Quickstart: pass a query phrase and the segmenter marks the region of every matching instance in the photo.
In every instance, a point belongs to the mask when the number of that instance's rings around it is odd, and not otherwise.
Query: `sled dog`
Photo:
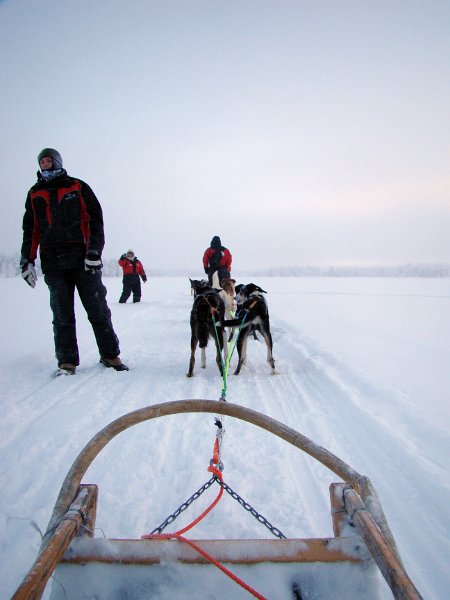
[[[191,294],[193,294],[194,298],[199,294],[211,290],[211,288],[207,280],[204,279],[198,280],[193,279],[189,278],[189,279],[191,286]]]
[[[206,348],[208,343],[209,337],[213,337],[216,347],[216,362],[222,376],[223,373],[221,354],[223,350],[225,357],[227,352],[227,343],[223,323],[225,312],[225,306],[223,301],[218,292],[209,286],[208,282],[201,280],[198,286],[198,280],[191,280],[191,289],[194,294],[194,300],[190,315],[191,339],[191,353],[187,377],[192,377],[195,363],[195,352],[198,344],[200,346],[201,352],[201,367],[206,368]]]
[[[225,278],[221,280],[221,290],[219,293],[224,301],[225,307],[225,314],[226,318],[234,318],[236,309],[235,292],[235,285],[236,281],[231,278]]]
[[[224,278],[219,281],[218,271],[215,271],[212,276],[212,287],[218,291],[224,302],[225,306],[225,319],[234,319],[236,310],[235,293],[235,280],[231,278]],[[231,341],[233,334],[232,329],[230,329],[228,341]]]
[[[273,344],[270,327],[268,306],[263,294],[268,293],[260,287],[250,282],[249,284],[236,286],[238,307],[236,318],[230,321],[225,320],[223,325],[237,327],[243,325],[237,341],[238,360],[238,364],[234,374],[238,375],[247,359],[247,344],[249,335],[254,331],[260,331],[265,341],[267,349],[267,361],[270,365],[272,374],[275,374],[275,362],[273,356]]]

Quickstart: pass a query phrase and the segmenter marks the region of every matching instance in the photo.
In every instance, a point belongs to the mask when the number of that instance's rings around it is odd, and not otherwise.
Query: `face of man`
[[[53,165],[53,161],[51,157],[44,157],[40,159],[39,164],[42,171],[49,170],[51,170]]]

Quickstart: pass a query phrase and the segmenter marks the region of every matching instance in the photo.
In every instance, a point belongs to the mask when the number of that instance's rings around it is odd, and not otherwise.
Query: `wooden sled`
[[[341,599],[381,600],[381,573],[396,599],[418,600],[422,598],[402,566],[393,537],[375,491],[369,479],[359,474],[337,457],[293,429],[256,411],[226,402],[203,400],[186,400],[158,404],[134,411],[115,420],[93,437],[75,460],[62,485],[36,561],[13,596],[13,600],[32,600],[41,598],[50,577],[55,571],[50,600],[115,599],[164,599],[249,598],[249,592],[224,575],[193,548],[177,539],[128,540],[93,538],[98,490],[96,485],[80,483],[93,460],[112,438],[133,425],[159,417],[183,413],[202,412],[238,418],[268,431],[310,455],[335,473],[343,482],[330,484],[331,509],[334,537],[316,539],[196,540],[196,544],[259,592],[260,598],[304,600]]]

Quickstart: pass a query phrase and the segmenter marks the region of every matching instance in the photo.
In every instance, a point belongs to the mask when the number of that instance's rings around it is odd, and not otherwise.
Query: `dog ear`
[[[249,295],[255,292],[266,293],[268,293],[267,292],[257,285],[252,283],[248,283],[250,284],[245,285],[245,293]]]

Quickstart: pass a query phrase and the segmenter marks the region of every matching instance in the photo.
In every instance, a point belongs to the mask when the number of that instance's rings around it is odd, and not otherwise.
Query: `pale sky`
[[[1,92],[0,96],[3,220],[0,253],[20,251],[22,218],[26,193],[36,179],[37,155],[44,146],[57,148],[69,174],[88,182],[103,205],[106,239],[104,257],[113,258],[132,248],[148,270],[185,268],[188,276],[202,275],[201,258],[213,235],[219,235],[232,254],[234,269],[287,266],[356,264],[360,265],[450,261],[450,2],[446,0],[139,0],[0,0]]]

